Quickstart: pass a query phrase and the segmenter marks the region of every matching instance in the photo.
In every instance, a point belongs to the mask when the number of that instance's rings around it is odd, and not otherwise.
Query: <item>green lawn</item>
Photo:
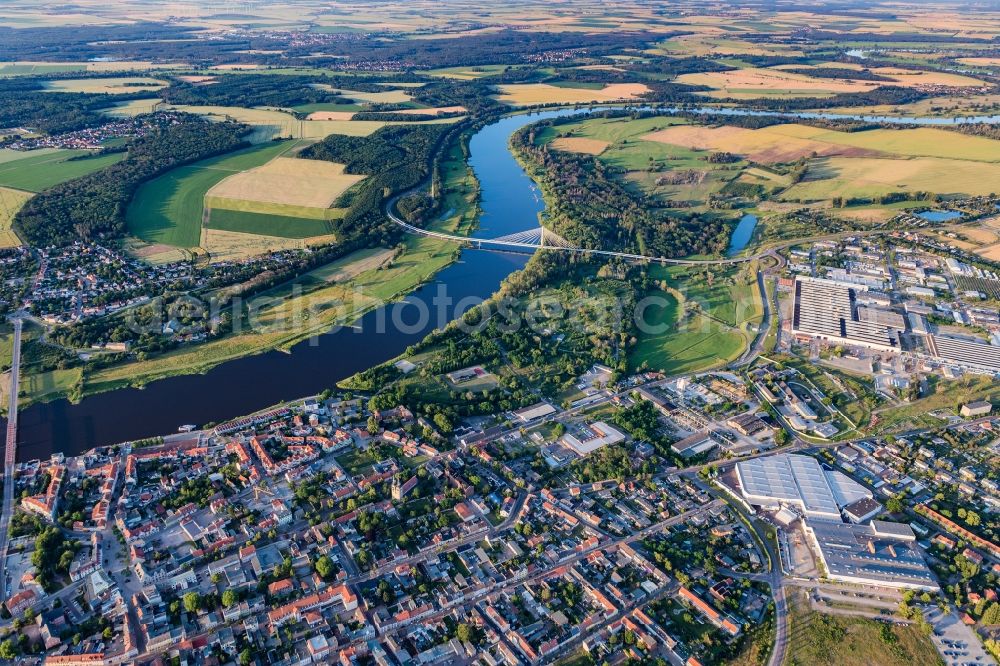
[[[124,152],[98,156],[87,156],[91,151],[81,150],[42,150],[19,153],[12,151],[0,151],[0,185],[31,192],[39,192],[66,181],[78,178],[116,163],[124,157]]]
[[[667,291],[658,295],[665,299],[666,305],[652,305],[646,311],[645,321],[653,327],[663,327],[662,331],[640,334],[638,343],[630,352],[629,364],[634,369],[646,364],[649,368],[672,374],[696,371],[718,366],[739,356],[747,344],[746,338],[740,332],[699,314],[680,321],[681,307],[676,297]]]
[[[738,357],[754,336],[746,327],[762,321],[762,307],[754,281],[739,268],[711,268],[709,276],[704,268],[676,267],[650,267],[650,275],[653,279],[666,282],[667,291],[658,290],[649,295],[663,299],[663,303],[654,303],[644,311],[644,320],[649,330],[640,332],[638,343],[630,352],[630,367],[637,368],[643,365],[670,373],[691,372],[721,365]]]
[[[330,224],[324,220],[309,219],[296,217],[219,209],[212,209],[210,214],[209,227],[222,230],[288,238],[308,238],[331,233]]]
[[[204,198],[209,189],[227,176],[262,165],[290,148],[296,141],[289,140],[258,145],[174,169],[140,186],[130,204],[126,215],[129,232],[145,241],[187,248],[199,246],[204,212]]]

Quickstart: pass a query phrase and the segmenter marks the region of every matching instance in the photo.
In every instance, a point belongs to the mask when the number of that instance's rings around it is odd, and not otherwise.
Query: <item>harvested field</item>
[[[967,57],[965,58],[959,58],[958,62],[969,65],[987,67],[1000,67],[1000,57]]]
[[[149,92],[159,90],[167,86],[169,82],[145,77],[125,77],[121,78],[92,78],[57,80],[48,82],[44,85],[48,91],[55,92],[89,93],[94,94],[118,94],[142,92]]]
[[[355,114],[355,112],[343,111],[317,111],[309,114],[306,119],[310,121],[336,121],[351,120]]]
[[[363,180],[366,176],[343,174],[344,165],[325,161],[278,157],[261,166],[227,177],[209,190],[208,197],[247,200],[317,208],[329,208],[339,195],[356,183]]]
[[[307,241],[300,239],[265,236],[257,234],[244,233],[208,228],[202,229],[201,245],[211,254],[211,263],[240,260],[267,252],[278,250],[303,248],[310,244],[321,244],[336,241],[333,236],[316,237]]]
[[[650,90],[642,83],[624,83],[610,84],[601,89],[560,87],[548,84],[537,83],[535,84],[514,84],[498,86],[499,92],[499,101],[518,106],[525,105],[559,103],[569,104],[595,102],[605,102],[637,99]]]
[[[598,155],[604,151],[611,143],[595,139],[580,137],[561,137],[552,141],[550,145],[555,148],[562,151],[584,153],[594,155]]]
[[[143,242],[139,239],[130,237],[123,241],[123,248],[127,254],[153,265],[160,265],[185,260],[189,255],[182,249],[163,244],[152,244]]]
[[[21,241],[12,229],[12,225],[14,217],[24,204],[34,194],[24,191],[0,186],[0,248],[17,247],[21,245]]]
[[[984,247],[977,250],[975,253],[989,260],[996,261],[1000,261],[1000,244]]]
[[[944,195],[985,195],[995,190],[996,183],[1000,181],[1000,165],[935,158],[896,159],[874,158],[859,159],[839,157],[817,159],[811,166],[804,180],[782,193],[782,199],[810,201],[830,199],[834,197],[869,197],[890,192],[906,192],[929,191]]]
[[[676,78],[676,82],[691,85],[704,85],[721,91],[747,94],[760,91],[762,95],[772,92],[811,92],[844,93],[868,91],[876,87],[876,83],[831,79],[821,79],[774,69],[756,68],[748,68],[729,71],[685,74]]]
[[[647,140],[675,145],[697,150],[714,151],[727,151],[745,156],[749,160],[763,164],[791,162],[814,155],[821,156],[876,156],[877,152],[860,148],[821,142],[806,138],[786,135],[771,128],[756,130],[727,126],[715,127],[680,125],[661,130],[642,137]]]

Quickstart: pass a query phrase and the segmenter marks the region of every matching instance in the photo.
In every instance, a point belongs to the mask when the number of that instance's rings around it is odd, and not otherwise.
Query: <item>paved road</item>
[[[21,318],[13,318],[14,332],[12,362],[10,372],[10,383],[4,467],[3,504],[0,514],[0,601],[8,598],[6,560],[9,544],[9,527],[14,508],[14,472],[16,461],[17,419],[22,323]]]

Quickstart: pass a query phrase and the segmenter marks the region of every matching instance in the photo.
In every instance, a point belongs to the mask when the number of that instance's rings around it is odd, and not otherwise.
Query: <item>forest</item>
[[[350,100],[329,91],[314,87],[315,84],[328,83],[327,78],[320,76],[272,75],[261,75],[250,76],[232,75],[219,77],[210,85],[198,85],[177,81],[159,93],[166,103],[182,105],[209,105],[255,107],[261,106],[286,107],[317,103],[349,103]]]
[[[57,134],[74,131],[107,123],[109,118],[99,111],[113,106],[116,102],[140,96],[134,93],[114,97],[81,93],[57,93],[44,91],[40,79],[28,78],[0,79],[0,128],[29,128],[38,129],[49,134]]]
[[[666,215],[653,212],[653,207],[641,193],[631,191],[617,179],[611,169],[594,156],[560,151],[534,145],[534,133],[546,124],[542,123],[521,130],[512,136],[512,145],[528,164],[533,175],[553,197],[548,220],[554,231],[580,247],[628,251],[651,256],[674,257],[723,252],[728,245],[729,226],[717,216],[710,214]]]
[[[188,114],[178,114],[176,123],[155,131],[129,144],[126,157],[116,164],[86,176],[60,184],[30,199],[15,217],[14,225],[32,245],[41,246],[66,244],[78,238],[90,239],[100,236],[118,236],[125,230],[125,211],[137,187],[142,183],[174,167],[240,148],[245,144],[241,137],[247,132],[246,126],[229,122],[212,123]]]

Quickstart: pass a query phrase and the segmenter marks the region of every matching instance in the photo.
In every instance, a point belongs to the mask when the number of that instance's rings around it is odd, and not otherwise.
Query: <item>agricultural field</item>
[[[265,235],[257,232],[233,231],[221,228],[203,227],[200,232],[197,244],[208,252],[211,262],[237,261],[268,252],[292,249],[301,249],[313,244],[331,243],[336,240],[334,236],[314,236],[307,238],[291,236]],[[312,220],[298,220],[294,218],[286,218],[296,223],[320,225],[325,223]],[[247,217],[241,217],[239,223],[240,228],[245,228]]]
[[[205,196],[211,188],[228,176],[259,166],[290,149],[296,142],[287,141],[259,145],[178,168],[140,186],[132,200],[126,215],[129,233],[148,242],[187,248],[199,246],[201,239]]]
[[[1000,179],[1000,165],[969,161],[932,158],[899,159],[877,158],[865,158],[861,159],[833,157],[811,161],[806,177],[800,182],[785,190],[779,197],[784,200],[809,201],[827,200],[836,197],[870,197],[891,192],[910,192],[929,191],[944,195],[982,195],[997,191],[996,184]]]
[[[46,89],[53,92],[88,93],[93,94],[119,94],[143,92],[153,92],[167,86],[169,82],[146,77],[124,77],[120,78],[88,78],[47,81]]]
[[[726,151],[745,156],[747,160],[763,164],[794,162],[803,157],[840,155],[853,156],[876,155],[874,151],[820,141],[796,135],[795,129],[808,130],[802,133],[808,136],[812,128],[797,125],[775,126],[755,130],[729,126],[701,126],[689,125],[672,127],[647,135],[644,139],[702,151]]]
[[[0,149],[0,186],[36,193],[66,181],[83,176],[116,163],[124,157],[124,153],[115,153],[104,155],[95,155],[85,150],[73,150],[43,149],[25,152],[20,152],[7,149]]]
[[[301,239],[329,235],[332,231],[328,222],[324,220],[221,209],[211,209],[208,213],[206,224],[209,230],[217,230],[291,239]]]
[[[514,84],[498,86],[497,100],[515,106],[525,106],[541,104],[574,104],[583,103],[625,101],[638,99],[650,89],[643,83],[621,83],[609,84],[599,88],[574,88],[541,83],[535,84]]]
[[[870,73],[886,78],[886,82],[843,78],[834,79],[814,77],[803,73],[786,71],[780,67],[770,68],[744,67],[730,71],[683,74],[675,79],[677,83],[706,86],[714,90],[707,95],[713,97],[733,97],[743,99],[780,96],[788,97],[827,96],[835,94],[864,92],[872,90],[880,85],[893,85],[905,87],[937,86],[959,88],[988,86],[984,81],[971,77],[947,72],[881,67],[872,68]],[[808,70],[808,66],[795,65],[784,67]],[[836,67],[844,67],[838,62]]]
[[[154,63],[147,61],[115,61],[101,62],[97,61],[77,62],[20,61],[0,63],[0,77],[46,75],[62,73],[99,72],[111,73],[115,72],[153,70],[171,69],[185,66],[181,65],[158,63]]]
[[[327,209],[350,187],[363,180],[366,176],[344,174],[344,165],[318,160],[309,160],[285,157],[277,157],[263,165],[225,178],[209,190],[208,195],[216,207],[227,208],[225,200],[239,200],[311,208]]]
[[[163,104],[159,98],[145,98],[118,102],[103,111],[106,114],[117,117],[131,117],[142,114],[153,112],[159,104]]]
[[[0,187],[0,248],[7,248],[21,246],[21,241],[12,228],[13,218],[27,200],[31,198],[32,193],[6,187]]]
[[[777,94],[811,96],[817,93],[829,94],[862,92],[875,89],[876,83],[836,79],[822,79],[775,69],[757,68],[746,68],[729,71],[684,74],[676,78],[677,83],[706,86],[717,92],[713,96],[727,97],[734,93],[750,96],[768,96]]]

